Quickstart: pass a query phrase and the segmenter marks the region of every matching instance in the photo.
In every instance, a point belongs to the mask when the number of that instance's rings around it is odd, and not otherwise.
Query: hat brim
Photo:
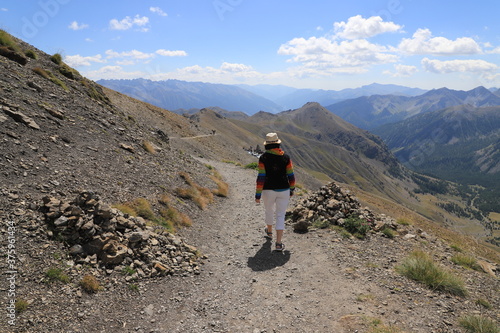
[[[279,139],[275,141],[264,141],[264,145],[275,144],[280,144],[282,141]]]

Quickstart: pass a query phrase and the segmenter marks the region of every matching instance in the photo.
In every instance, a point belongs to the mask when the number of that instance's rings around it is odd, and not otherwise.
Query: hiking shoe
[[[270,240],[271,238],[272,240],[272,237],[273,233],[268,231],[267,227],[264,229],[266,234],[264,237]]]
[[[286,246],[282,243],[276,243],[275,246],[276,246],[275,250],[279,252],[283,251],[285,247]]]

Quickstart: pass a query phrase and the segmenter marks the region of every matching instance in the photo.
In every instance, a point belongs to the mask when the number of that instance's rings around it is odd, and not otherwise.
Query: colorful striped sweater
[[[258,174],[256,182],[256,191],[255,198],[260,200],[263,189],[278,190],[283,190],[290,189],[292,192],[295,188],[295,179],[292,162],[289,156],[280,148],[277,148],[268,150],[260,156],[258,166]]]

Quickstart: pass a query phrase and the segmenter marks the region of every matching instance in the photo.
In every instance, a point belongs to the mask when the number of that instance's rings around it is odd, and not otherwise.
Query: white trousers
[[[267,225],[274,225],[274,217],[276,222],[275,229],[278,230],[285,230],[285,216],[286,210],[288,206],[290,198],[290,190],[283,191],[263,190],[262,194],[262,198],[265,210],[265,221]]]

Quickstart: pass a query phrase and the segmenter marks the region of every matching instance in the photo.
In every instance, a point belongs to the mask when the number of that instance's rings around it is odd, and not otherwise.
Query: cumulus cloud
[[[388,71],[384,71],[383,74],[389,75],[395,77],[407,77],[411,76],[417,72],[418,70],[416,66],[405,65],[399,64],[395,64],[397,65],[394,65],[395,72]]]
[[[152,12],[157,14],[161,16],[167,16],[167,12],[166,14],[160,7],[151,7],[148,9]]]
[[[87,24],[80,24],[76,21],[73,21],[68,27],[69,29],[74,30],[80,30],[88,28],[90,26]]]
[[[139,60],[150,59],[155,57],[155,53],[146,53],[133,49],[135,50],[121,52],[117,52],[112,50],[106,50],[105,53],[107,57],[107,58],[111,59],[116,58],[130,58]]]
[[[452,40],[442,37],[433,37],[431,31],[428,29],[419,29],[413,34],[412,38],[407,38],[402,40],[399,45],[399,49],[403,52],[409,54],[419,54],[442,55],[464,55],[477,54],[482,52],[480,47],[472,38],[466,37],[459,38]]]
[[[185,51],[179,50],[168,50],[160,49],[155,52],[155,53],[161,56],[175,57],[176,56],[187,56],[187,54]]]
[[[392,22],[384,22],[380,16],[373,16],[366,19],[359,15],[348,18],[348,22],[334,22],[334,28],[335,36],[338,37],[351,40],[369,38],[384,33],[400,31],[403,27]]]
[[[247,65],[241,64],[237,64],[224,62],[221,66],[221,68],[219,68],[223,71],[237,73],[252,71],[253,69],[252,67]]]
[[[104,79],[130,79],[141,78],[145,77],[145,73],[140,71],[128,72],[124,71],[121,66],[105,66],[97,70],[86,72],[85,76],[93,80]]]
[[[64,61],[66,63],[70,66],[72,67],[91,66],[93,62],[94,63],[103,63],[107,61],[105,60],[104,60],[100,54],[99,55],[91,56],[83,56],[79,55],[65,56]]]
[[[145,27],[149,22],[149,18],[145,16],[141,17],[137,15],[133,18],[126,16],[124,19],[120,20],[114,19],[110,20],[109,25],[110,29],[113,30],[127,30],[135,26],[140,27],[142,31],[146,31],[149,30]]]
[[[391,53],[391,49],[383,46],[371,43],[364,39],[337,42],[325,37],[312,37],[308,39],[302,38],[296,38],[280,46],[277,54],[294,56],[288,61],[293,62],[302,63],[305,67],[314,68],[345,68],[352,67],[352,72],[360,72],[354,67],[364,67],[376,64],[381,64],[395,62],[399,59],[397,56]]]
[[[446,61],[432,60],[428,58],[423,58],[421,63],[425,70],[431,72],[441,74],[445,73],[462,72],[484,73],[498,71],[498,65],[482,60],[452,60]]]

